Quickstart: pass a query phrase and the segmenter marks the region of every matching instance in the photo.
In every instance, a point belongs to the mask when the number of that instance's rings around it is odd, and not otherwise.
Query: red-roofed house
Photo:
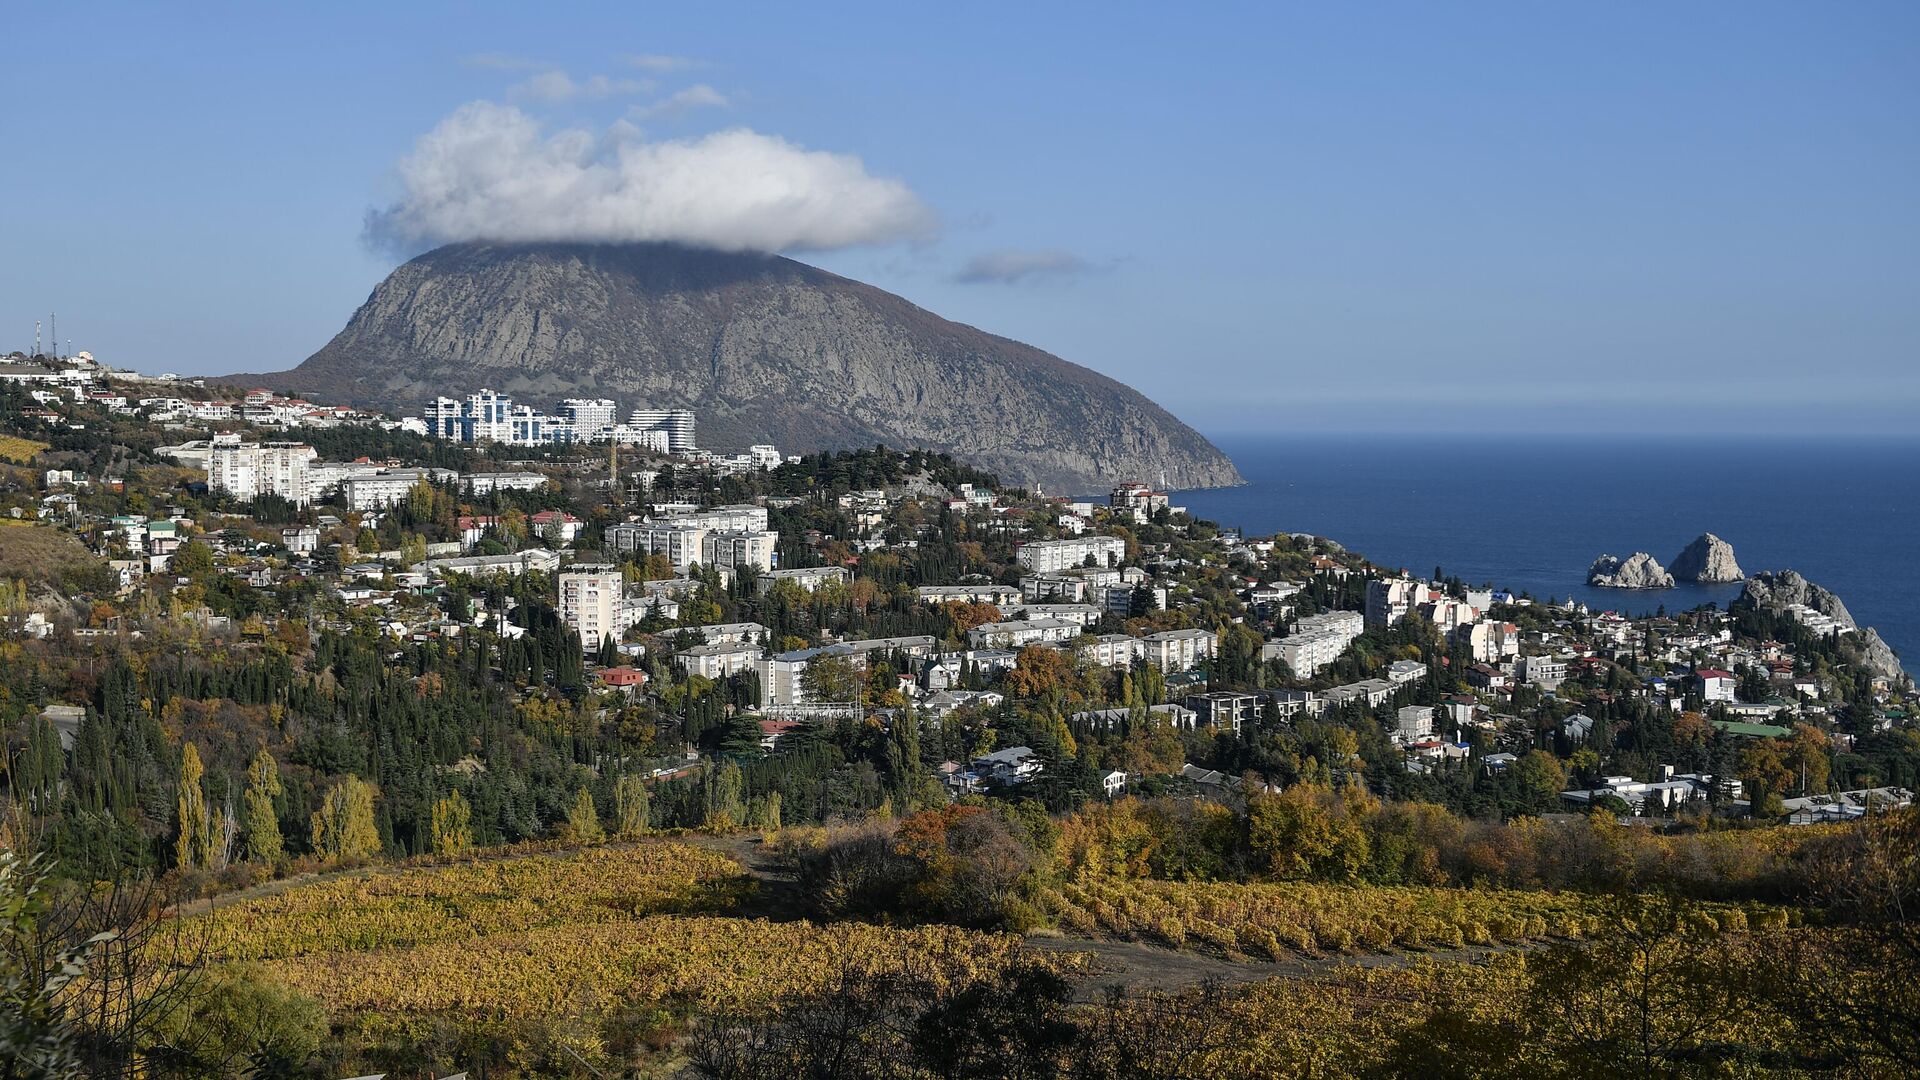
[[[600,683],[610,688],[624,690],[629,694],[635,693],[644,686],[648,678],[645,672],[629,666],[617,666],[603,669],[599,674]]]
[[[568,512],[556,510],[547,510],[536,513],[529,518],[529,523],[533,531],[559,544],[568,544],[572,542],[583,527],[582,521]]]
[[[1704,668],[1693,673],[1702,698],[1706,702],[1721,702],[1732,703],[1736,700],[1735,693],[1735,676],[1731,673],[1720,669]]]

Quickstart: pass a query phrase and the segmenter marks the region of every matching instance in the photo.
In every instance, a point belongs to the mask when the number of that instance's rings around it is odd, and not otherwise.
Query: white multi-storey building
[[[1335,611],[1299,619],[1291,635],[1279,641],[1266,643],[1263,647],[1263,659],[1282,659],[1297,677],[1308,678],[1337,659],[1350,643],[1364,632],[1364,618],[1359,612]]]
[[[703,542],[709,530],[697,525],[674,523],[624,523],[607,527],[604,534],[608,544],[614,552],[643,556],[657,554],[666,556],[676,571],[683,572],[703,558]]]
[[[1214,655],[1215,639],[1213,633],[1197,629],[1185,629],[1150,634],[1141,639],[1144,661],[1161,671],[1170,673],[1190,670]]]
[[[606,399],[567,399],[562,401],[557,411],[560,418],[566,422],[571,430],[571,437],[576,441],[587,442],[602,441],[609,437],[616,423],[617,406],[614,401]]]
[[[1419,602],[1426,599],[1430,591],[1425,585],[1410,578],[1376,579],[1367,581],[1365,624],[1372,628],[1383,628],[1398,624]]]
[[[237,498],[249,500],[265,495],[276,495],[302,507],[310,502],[315,493],[308,466],[319,456],[311,446],[290,442],[245,443],[234,433],[219,433],[212,438],[205,462],[208,486],[212,490],[225,492]]]
[[[367,510],[394,504],[404,500],[420,482],[436,480],[439,475],[435,470],[422,468],[382,468],[373,470],[349,472],[339,485],[351,508],[358,510]]]
[[[575,564],[558,575],[559,613],[565,625],[579,636],[583,650],[593,652],[601,647],[603,638],[610,635],[616,639],[625,632],[627,608],[624,597],[624,577],[618,568],[604,564]]]
[[[744,642],[719,642],[687,648],[675,653],[674,658],[686,672],[710,679],[717,680],[745,671],[754,671],[762,656],[762,649],[756,644]]]
[[[739,567],[750,567],[758,571],[772,570],[777,559],[778,533],[773,531],[728,530],[708,532],[701,541],[702,566],[730,570]]]
[[[1090,558],[1097,567],[1117,566],[1125,557],[1125,541],[1117,537],[1103,536],[1084,536],[1076,538],[1030,542],[1023,545],[1016,551],[1016,558],[1021,566],[1036,574],[1052,573],[1084,565]]]
[[[629,426],[638,431],[664,431],[668,437],[667,453],[682,453],[695,449],[695,417],[693,411],[681,409],[654,409],[640,408],[633,411],[629,419]]]

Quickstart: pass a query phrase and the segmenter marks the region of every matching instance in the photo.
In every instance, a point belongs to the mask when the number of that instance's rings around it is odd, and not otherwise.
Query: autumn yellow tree
[[[604,839],[605,835],[590,791],[582,786],[567,817],[566,833],[569,839],[578,843],[595,843]]]
[[[455,856],[467,854],[473,847],[471,805],[459,791],[453,791],[433,803],[431,810],[431,841],[435,853]]]
[[[328,790],[319,809],[310,818],[313,849],[328,861],[368,857],[380,851],[381,843],[374,817],[374,787],[357,777],[347,776]]]
[[[280,858],[284,849],[275,801],[283,792],[283,785],[278,775],[277,764],[271,753],[263,748],[255,756],[249,766],[247,787],[244,796],[244,824],[249,859],[255,862],[270,863]]]
[[[644,834],[650,828],[650,796],[643,778],[635,775],[623,775],[616,779],[613,790],[615,807],[616,835],[621,839],[632,839]]]
[[[191,741],[183,746],[178,786],[177,810],[179,829],[176,841],[176,865],[183,869],[206,868],[212,864],[214,841],[212,823],[209,816],[202,783],[204,769],[196,747]]]

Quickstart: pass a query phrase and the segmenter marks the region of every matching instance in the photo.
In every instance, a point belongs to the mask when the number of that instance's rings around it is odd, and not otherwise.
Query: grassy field
[[[0,435],[0,461],[9,461],[25,464],[39,454],[49,449],[49,444],[10,435]]]
[[[24,524],[0,520],[0,578],[17,579],[40,582],[57,580],[62,572],[70,568],[88,566],[99,561],[77,537],[49,526]]]

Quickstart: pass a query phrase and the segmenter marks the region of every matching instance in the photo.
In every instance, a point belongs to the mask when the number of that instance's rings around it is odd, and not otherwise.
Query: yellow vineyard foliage
[[[660,843],[355,874],[244,901],[197,918],[197,939],[212,962],[261,963],[293,988],[312,994],[337,1013],[376,1015],[404,1025],[405,1016],[456,1015],[469,1020],[593,1015],[619,1005],[670,999],[736,1008],[818,990],[843,971],[910,968],[940,979],[967,979],[1002,968],[1020,947],[1020,938],[937,925],[912,929],[723,917],[752,893],[753,882],[731,856],[691,845]]]
[[[680,844],[648,844],[626,849],[596,848],[561,854],[543,854],[384,873],[371,871],[300,887],[226,907],[202,918],[202,936],[210,958],[217,961],[269,960],[342,950],[368,950],[472,939],[539,928],[631,919],[655,913],[726,910],[751,891],[752,884],[736,861],[719,852]]]
[[[1582,939],[1606,932],[1606,898],[1590,894],[1528,890],[1475,890],[1450,888],[1345,886],[1299,883],[1231,884],[1097,878],[1061,886],[1048,897],[1051,909],[1064,929],[1084,934],[1145,941],[1229,956],[1276,960],[1303,954],[1370,953],[1520,944],[1553,939]],[[1784,924],[1788,913],[1779,909],[1708,905],[1701,914],[1731,929],[1746,929],[1749,923]]]
[[[294,959],[273,965],[287,982],[339,1010],[433,1014],[453,1009],[470,1018],[542,1015],[594,1015],[614,1003],[674,998],[706,1006],[749,1007],[820,989],[841,970],[908,966],[957,979],[1003,967],[1020,945],[1018,936],[985,934],[941,925],[902,930],[856,923],[819,926],[809,923],[692,916],[653,916],[490,936],[476,941],[451,942],[366,953],[341,952]]]

